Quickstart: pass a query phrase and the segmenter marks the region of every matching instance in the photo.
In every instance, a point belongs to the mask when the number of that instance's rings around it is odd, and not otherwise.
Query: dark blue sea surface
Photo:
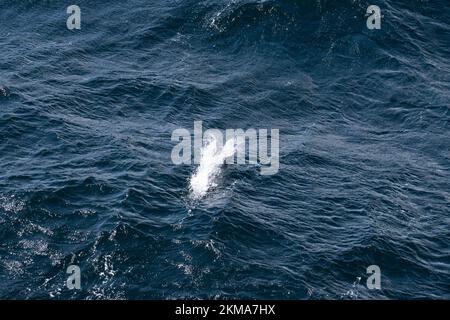
[[[72,1],[81,8],[81,30],[67,30],[67,1],[1,0],[0,9],[0,299],[175,299],[179,298],[322,299],[383,299],[450,298],[450,13],[449,0],[344,0],[340,1],[308,0],[186,0]],[[189,194],[189,180],[197,165],[176,165],[171,162],[172,131],[180,127],[193,131],[194,121],[202,121],[205,128],[278,128],[280,132],[280,169],[276,175],[263,176],[254,164],[223,166],[217,184],[204,198],[193,201]],[[366,8],[373,4],[382,8],[381,30],[368,30]],[[381,290],[366,288],[366,267],[377,264],[381,270]],[[66,288],[68,265],[78,265],[81,270],[81,291]]]

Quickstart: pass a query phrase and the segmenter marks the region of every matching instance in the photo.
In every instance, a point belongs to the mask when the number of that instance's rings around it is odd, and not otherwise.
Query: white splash
[[[219,143],[216,139],[212,138],[206,142],[201,151],[200,163],[190,180],[190,188],[191,194],[194,199],[199,199],[205,196],[207,192],[211,187],[215,187],[217,185],[215,181],[221,170],[221,168],[227,158],[233,156],[236,151],[236,139],[229,139],[222,148],[222,142]]]

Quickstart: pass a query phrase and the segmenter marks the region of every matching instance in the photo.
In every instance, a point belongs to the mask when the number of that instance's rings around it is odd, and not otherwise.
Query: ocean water
[[[450,10],[448,0],[402,0],[353,1],[295,0],[184,0],[74,1],[81,9],[81,30],[67,30],[67,1],[0,0],[0,299],[176,299],[181,298],[220,299],[383,299],[450,298]],[[171,133],[178,128],[193,130],[194,121],[203,121],[204,128],[280,129],[280,166],[277,174],[264,176],[256,165],[223,165],[205,157],[204,166],[173,164]],[[366,25],[366,8],[373,3],[381,8],[381,29],[369,30]],[[66,285],[68,265],[81,267],[81,289],[69,290]],[[368,289],[366,267],[377,264],[381,272],[381,289]]]

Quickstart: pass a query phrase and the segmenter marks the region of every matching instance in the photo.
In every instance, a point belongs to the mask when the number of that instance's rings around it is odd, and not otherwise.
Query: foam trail
[[[235,139],[229,139],[223,147],[219,146],[217,140],[213,138],[206,142],[201,151],[201,156],[200,163],[197,169],[191,177],[190,182],[190,188],[191,194],[194,199],[199,199],[205,196],[208,190],[212,187],[216,186],[215,179],[220,172],[226,158],[233,156],[236,151],[236,143]]]

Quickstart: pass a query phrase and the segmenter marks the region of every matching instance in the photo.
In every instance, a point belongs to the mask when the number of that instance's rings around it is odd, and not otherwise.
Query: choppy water
[[[66,27],[66,1],[2,0],[0,10],[0,298],[150,299],[197,298],[363,299],[450,298],[450,130],[450,11],[447,0],[314,1],[186,0],[75,1],[82,9],[82,30],[69,31]],[[174,143],[169,139],[174,128],[192,128],[195,119],[210,128],[280,128],[280,171],[274,176],[261,176],[257,166],[245,165],[219,167],[214,186],[202,198],[192,201],[189,181],[198,167],[172,164],[170,156]],[[381,30],[368,30],[365,13],[370,3],[379,5],[383,14]],[[66,289],[66,268],[73,263],[81,267],[82,291]],[[365,285],[367,266],[380,265],[382,290],[368,290]]]

